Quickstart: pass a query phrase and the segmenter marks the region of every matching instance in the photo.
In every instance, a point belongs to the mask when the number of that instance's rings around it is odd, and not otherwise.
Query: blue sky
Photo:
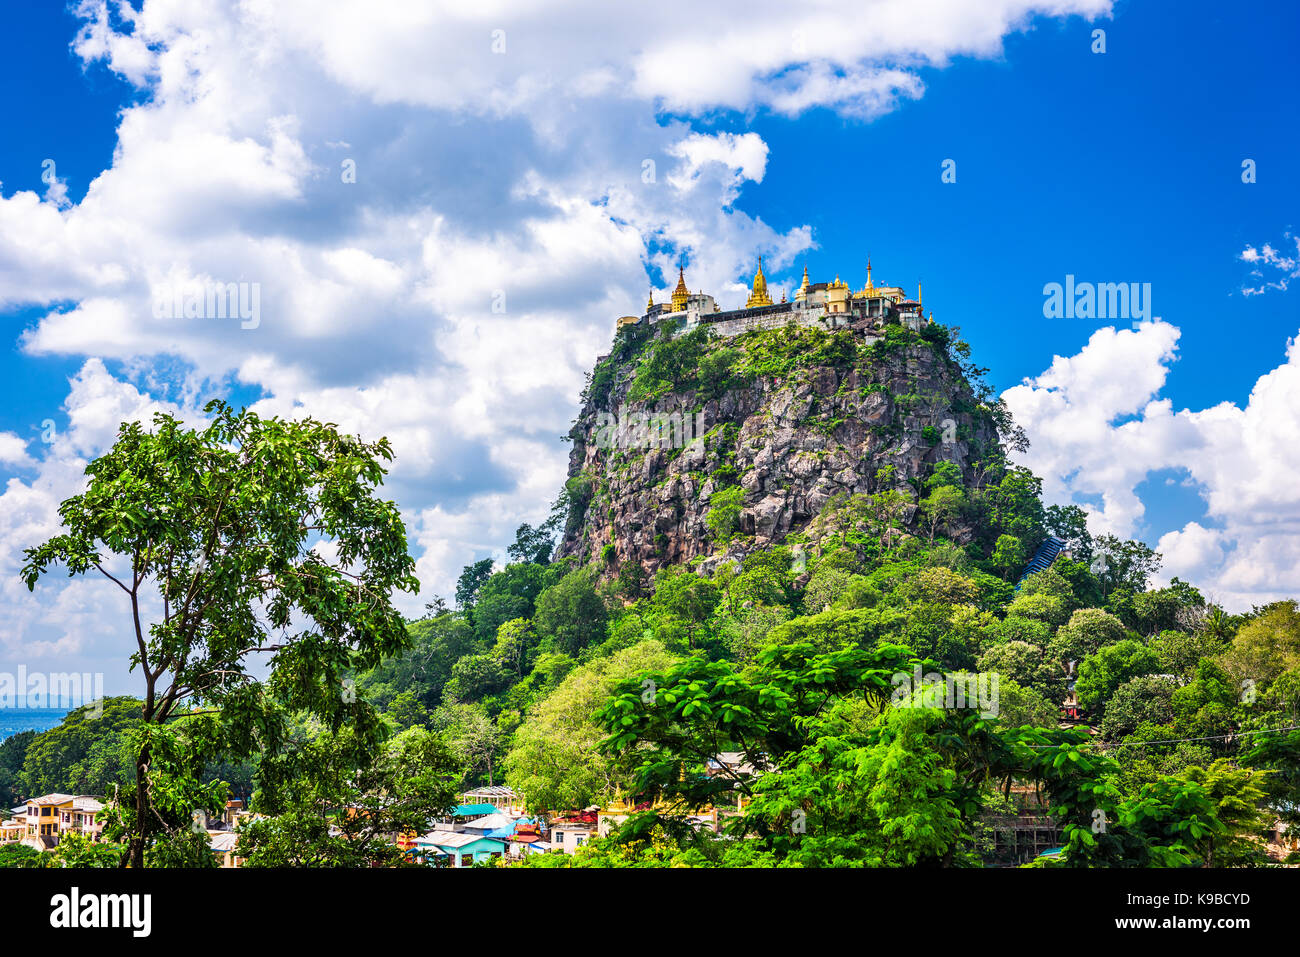
[[[642,306],[648,276],[663,297],[680,253],[691,284],[737,306],[759,253],[773,283],[795,284],[806,261],[813,279],[863,283],[869,254],[876,280],[916,288],[939,321],[959,326],[1034,443],[1026,462],[1044,477],[1048,497],[1093,508],[1094,528],[1143,538],[1166,552],[1166,567],[1236,607],[1299,591],[1300,369],[1286,350],[1300,323],[1296,305],[1298,176],[1296,5],[1086,0],[885,0],[812,14],[773,2],[624,9],[567,0],[542,13],[461,11],[440,22],[416,2],[370,18],[343,4],[287,1],[268,10],[88,1],[75,8],[33,3],[6,10],[0,60],[6,96],[0,134],[0,479],[0,592],[14,612],[0,631],[0,667],[104,667],[118,683],[111,593],[53,582],[34,597],[13,586],[21,550],[52,530],[57,506],[120,420],[165,408],[190,417],[214,394],[270,412],[314,414],[394,438],[399,456],[389,489],[406,511],[425,594],[446,594],[462,564],[501,552],[519,521],[537,521],[562,481],[567,448],[555,440],[573,416],[584,373],[608,343],[614,317]],[[157,324],[146,313],[160,283],[195,277],[261,282],[266,315],[258,330]],[[1150,283],[1157,323],[1043,317],[1043,286],[1070,274],[1081,281]],[[341,182],[340,162],[356,159],[358,183]],[[498,290],[512,303],[503,316],[485,307]],[[44,159],[54,159],[59,186],[41,180]],[[1242,183],[1242,160],[1256,161],[1257,183]],[[660,170],[654,184],[639,181],[646,158]],[[956,183],[941,182],[941,163],[955,161]],[[1105,53],[1092,53],[1093,29],[1105,30]],[[44,421],[56,422],[56,442],[40,441]]]
[[[968,60],[920,72],[928,87],[922,99],[866,125],[821,110],[793,120],[761,116],[749,125],[772,149],[765,181],[745,191],[743,208],[774,223],[810,222],[820,248],[806,257],[813,274],[855,270],[847,279],[858,283],[869,252],[877,275],[911,288],[921,278],[927,302],[944,322],[961,324],[994,385],[1005,388],[1042,370],[1045,356],[1077,352],[1098,323],[1042,319],[1042,285],[1073,272],[1079,279],[1152,282],[1156,313],[1182,327],[1181,360],[1164,393],[1181,405],[1224,399],[1241,403],[1296,329],[1295,299],[1240,296],[1248,269],[1235,258],[1246,245],[1297,226],[1300,191],[1300,88],[1293,71],[1300,6],[1263,3],[1247,17],[1218,3],[1123,3],[1115,22],[1098,24],[1108,33],[1105,55],[1089,52],[1092,26],[1078,19],[1040,25],[1030,33],[1010,38],[1004,61]],[[1255,158],[1261,172],[1253,186],[1240,182],[1242,159]],[[957,183],[940,183],[940,162],[957,160]],[[851,212],[874,207],[889,213],[863,226]]]

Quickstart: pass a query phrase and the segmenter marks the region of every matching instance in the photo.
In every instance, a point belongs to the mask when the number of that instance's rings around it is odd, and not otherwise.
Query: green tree
[[[28,747],[38,734],[33,729],[16,733],[0,742],[0,814],[27,798],[27,790],[20,782],[20,774]]]
[[[497,758],[503,747],[503,736],[499,727],[482,705],[452,702],[444,705],[432,714],[430,724],[432,729],[440,733],[450,751],[471,778],[485,778],[489,785],[495,783]]]
[[[827,652],[846,647],[869,647],[874,645],[878,632],[876,626],[877,614],[871,609],[842,610],[832,609],[822,613],[794,618],[773,628],[768,635],[768,642],[782,645],[806,642],[821,652]]]
[[[1100,609],[1084,608],[1074,612],[1067,623],[1060,627],[1046,648],[1048,656],[1057,662],[1080,661],[1107,645],[1118,643],[1128,637],[1129,633],[1120,619]]]
[[[1023,687],[1013,680],[1003,679],[998,682],[998,722],[1007,727],[1026,726],[1049,729],[1059,726],[1061,715],[1060,707],[1035,689]]]
[[[709,509],[704,520],[717,542],[724,545],[731,541],[739,531],[741,514],[744,502],[744,489],[739,485],[713,491],[709,501]]]
[[[104,795],[116,784],[128,784],[134,780],[136,769],[130,732],[139,727],[141,720],[141,701],[128,697],[111,697],[70,711],[59,725],[34,737],[27,748],[20,776],[21,788],[26,796],[55,792]]]
[[[655,591],[648,608],[656,635],[666,646],[675,650],[693,650],[702,646],[710,636],[706,626],[722,600],[721,590],[713,581],[681,568],[662,569],[656,577]]]
[[[608,616],[603,600],[596,591],[593,571],[580,569],[571,572],[554,585],[542,592],[537,601],[534,622],[539,631],[553,640],[554,650],[573,655],[590,645],[604,639]]]
[[[1132,596],[1145,591],[1149,577],[1160,569],[1161,556],[1144,543],[1132,540],[1124,541],[1112,535],[1101,535],[1094,540],[1094,552],[1092,565],[1106,595]]]
[[[394,842],[395,836],[423,834],[434,818],[447,814],[454,805],[463,769],[439,736],[423,728],[414,727],[386,741],[376,752],[368,738],[354,734],[350,727],[322,734],[270,759],[281,766],[273,777],[274,785],[260,790],[252,809],[263,814],[244,823],[239,833],[239,852],[247,867],[394,867],[410,863]]]
[[[371,444],[313,420],[266,419],[213,401],[204,410],[213,416],[203,429],[188,429],[172,415],[155,414],[152,433],[137,422],[122,424],[114,446],[87,466],[87,489],[59,506],[63,533],[26,552],[22,578],[31,589],[46,572],[62,565],[72,576],[96,571],[117,586],[130,604],[124,627],[134,646],[129,660],[142,676],[142,732],[135,758],[137,784],[121,795],[131,865],[144,866],[146,846],[170,828],[154,810],[160,797],[178,813],[217,796],[209,792],[184,794],[158,776],[169,762],[154,760],[157,752],[176,753],[180,746],[209,749],[193,760],[243,756],[277,746],[278,705],[377,733],[381,723],[368,705],[343,691],[343,676],[404,648],[408,641],[404,622],[392,603],[393,592],[419,589],[398,506],[375,496],[393,452],[386,438]],[[158,596],[158,615],[148,616],[150,592]],[[258,671],[249,662],[260,652]]]
[[[1087,511],[1076,505],[1059,506],[1053,505],[1047,507],[1044,512],[1044,524],[1047,530],[1065,542],[1065,547],[1080,561],[1086,564],[1091,561],[1092,555],[1093,540],[1087,528]]]
[[[1300,666],[1300,606],[1294,601],[1285,601],[1269,606],[1238,630],[1223,660],[1224,666],[1239,680],[1251,679],[1262,686],[1268,685],[1283,672]]]
[[[489,646],[495,642],[498,629],[507,621],[520,618],[534,618],[535,602],[542,591],[568,569],[563,563],[545,566],[534,564],[518,563],[509,565],[489,577],[478,590],[472,613],[475,636],[481,645]]]
[[[514,561],[542,565],[548,564],[555,545],[555,528],[560,517],[554,516],[535,528],[527,523],[521,524],[516,531],[516,541],[507,548],[507,552]]]
[[[485,582],[492,576],[494,569],[494,562],[490,557],[464,567],[457,581],[455,593],[455,600],[458,607],[462,609],[472,609],[479,591]]]
[[[1187,628],[1198,619],[1201,611],[1205,606],[1205,600],[1195,588],[1175,577],[1167,588],[1143,592],[1133,595],[1130,606],[1132,615],[1140,635],[1151,636],[1167,630]]]
[[[1120,686],[1132,678],[1153,673],[1157,670],[1159,663],[1155,653],[1131,638],[1116,643],[1104,646],[1082,660],[1078,666],[1078,677],[1076,688],[1080,703],[1089,708],[1104,711],[1105,703]]]
[[[1161,671],[1182,678],[1189,677],[1203,657],[1218,657],[1225,649],[1225,643],[1204,630],[1194,633],[1172,630],[1166,630],[1150,640],[1149,647],[1157,657]]]
[[[1026,559],[1026,553],[1022,541],[1015,536],[1004,534],[998,537],[989,562],[1007,580],[1013,579],[1024,566]]]
[[[87,868],[119,868],[126,849],[120,845],[93,841],[77,832],[70,832],[62,835],[56,848],[51,852],[49,866],[58,867]]]
[[[508,686],[510,677],[497,658],[490,654],[471,654],[461,658],[453,665],[451,677],[444,689],[444,702],[475,702],[496,694]]]
[[[1111,780],[1117,770],[1113,760],[1085,751],[1085,733],[1023,727],[999,729],[970,709],[891,707],[897,676],[930,666],[895,644],[818,654],[805,645],[769,645],[742,675],[724,663],[691,658],[649,678],[657,691],[650,701],[642,699],[643,682],[623,682],[599,716],[610,735],[606,745],[635,775],[634,797],[688,810],[743,795],[750,800],[744,812],[730,820],[724,861],[751,866],[939,865],[973,862],[972,822],[983,806],[986,784],[1020,778],[1041,782],[1067,836],[1065,863],[1083,866],[1138,861],[1144,866],[1180,866],[1194,859],[1187,840],[1214,826],[1213,810],[1201,789],[1192,784],[1142,796],[1143,800],[1126,806]],[[644,840],[653,828],[680,821],[668,810],[634,815],[614,838],[621,842]],[[1115,834],[1092,834],[1097,809],[1128,826]],[[713,756],[726,749],[740,752],[743,763],[705,774]]]
[[[978,660],[978,670],[983,673],[998,673],[1003,679],[1039,693],[1049,700],[1060,701],[1064,690],[1064,674],[1059,665],[1045,657],[1040,649],[1021,641],[1010,641],[990,647]]]
[[[393,721],[399,731],[403,731],[413,726],[422,726],[428,723],[429,717],[428,712],[424,705],[414,691],[408,690],[400,693],[393,698],[385,712],[388,717]]]
[[[478,650],[473,629],[461,615],[444,613],[434,617],[411,622],[408,627],[411,644],[407,650],[388,658],[357,678],[357,690],[368,699],[380,707],[386,707],[395,696],[406,691],[416,693],[426,709],[434,707],[441,701],[444,688],[451,677],[452,668],[459,659]]]
[[[598,748],[606,733],[594,718],[597,711],[605,704],[615,684],[648,671],[662,670],[676,659],[657,641],[647,639],[606,658],[598,658],[572,671],[559,686],[536,706],[516,732],[513,746],[504,761],[509,785],[526,796],[530,808],[536,811],[579,809],[613,797],[625,781],[620,778],[608,756]]]
[[[502,624],[498,629],[496,642],[492,654],[506,669],[514,674],[516,679],[522,679],[527,669],[530,653],[536,646],[537,640],[532,628],[532,623],[526,619],[513,619]]]
[[[0,868],[37,868],[47,866],[49,855],[38,851],[29,846],[12,842],[0,845]]]
[[[1262,863],[1268,861],[1262,846],[1262,834],[1272,821],[1261,809],[1266,795],[1261,785],[1266,773],[1255,769],[1238,767],[1229,759],[1220,758],[1208,767],[1189,767],[1177,776],[1202,787],[1216,804],[1216,815],[1225,828],[1224,832],[1207,835],[1202,846],[1206,867],[1228,867]]]
[[[1177,686],[1174,682],[1160,675],[1146,675],[1133,678],[1121,684],[1107,701],[1102,726],[1102,737],[1108,741],[1118,741],[1135,732],[1141,725],[1172,727],[1173,717],[1172,695]]]
[[[1070,604],[1065,597],[1044,592],[1021,592],[1006,608],[1007,618],[1026,618],[1036,620],[1053,627],[1058,626],[1071,617]]]
[[[929,539],[933,543],[939,525],[951,526],[962,514],[966,506],[966,496],[962,488],[951,485],[941,485],[933,490],[921,503],[920,510],[927,524]]]
[[[1175,715],[1176,727],[1181,735],[1204,736],[1230,731],[1235,723],[1234,712],[1240,700],[1240,685],[1216,662],[1207,658],[1198,663],[1193,681],[1173,692],[1171,702]]]

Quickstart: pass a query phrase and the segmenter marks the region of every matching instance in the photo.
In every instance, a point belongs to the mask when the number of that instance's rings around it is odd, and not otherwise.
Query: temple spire
[[[673,292],[671,297],[672,305],[672,312],[678,312],[685,311],[690,294],[684,279],[684,265],[679,265],[679,281]]]
[[[802,301],[806,300],[809,291],[810,285],[807,266],[805,262],[801,284],[796,292],[795,297],[796,301]]]
[[[751,294],[747,300],[745,308],[774,305],[768,293],[765,275],[762,269],[762,256],[758,257],[758,267],[752,283]]]

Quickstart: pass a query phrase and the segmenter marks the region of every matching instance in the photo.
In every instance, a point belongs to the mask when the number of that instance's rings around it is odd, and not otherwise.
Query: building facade
[[[801,284],[791,300],[772,301],[760,258],[745,307],[733,310],[721,310],[713,297],[702,292],[691,293],[686,285],[683,267],[679,269],[679,279],[668,303],[655,304],[652,291],[645,313],[641,317],[624,316],[617,320],[617,327],[644,324],[655,325],[672,319],[680,323],[675,335],[685,334],[704,324],[717,335],[729,337],[752,331],[781,328],[791,323],[829,330],[851,328],[867,331],[894,319],[916,331],[933,319],[923,316],[919,287],[916,300],[909,298],[902,286],[875,286],[869,259],[865,286],[855,291],[837,275],[833,281],[811,283],[805,266]]]

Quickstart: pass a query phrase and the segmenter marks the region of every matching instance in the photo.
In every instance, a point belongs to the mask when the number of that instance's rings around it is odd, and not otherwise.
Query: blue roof
[[[470,804],[457,806],[452,812],[453,816],[476,816],[496,813],[498,809],[494,805],[483,803],[481,804]]]

